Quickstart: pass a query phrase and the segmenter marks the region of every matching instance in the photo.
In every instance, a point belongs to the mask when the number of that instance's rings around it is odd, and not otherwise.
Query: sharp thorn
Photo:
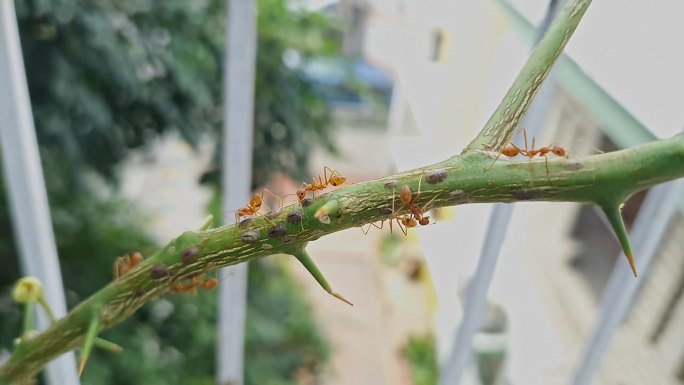
[[[98,314],[94,314],[87,331],[85,339],[83,348],[81,354],[79,365],[79,377],[81,376],[84,370],[88,360],[93,347],[95,344],[97,334],[100,328],[100,319]]]
[[[314,278],[324,290],[336,298],[352,306],[354,304],[341,295],[333,291],[330,285],[313,260],[310,256],[306,251],[302,249],[292,254],[296,258],[302,263],[307,270]]]
[[[351,302],[345,298],[340,294],[333,292],[328,292],[332,295],[338,299],[350,305],[350,306],[354,306],[352,302]]]

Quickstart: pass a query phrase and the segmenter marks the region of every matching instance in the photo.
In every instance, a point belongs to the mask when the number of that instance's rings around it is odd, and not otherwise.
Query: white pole
[[[468,286],[462,319],[453,341],[449,357],[442,367],[440,373],[439,385],[456,385],[460,383],[467,366],[472,363],[472,341],[481,324],[487,300],[487,294],[495,272],[501,248],[506,238],[506,232],[513,210],[513,204],[495,204],[489,219],[482,248],[475,273]],[[528,128],[527,133],[533,137],[540,131],[547,112],[555,82],[555,71],[552,70],[541,87],[536,98],[524,119],[521,125]],[[538,31],[537,42],[541,39],[551,22],[559,5],[557,0],[550,0],[545,19]]]
[[[256,54],[256,0],[229,0],[228,6],[224,86],[224,134],[222,180],[222,194],[223,210],[234,210],[245,205],[250,196],[253,128],[254,83]],[[217,384],[243,385],[244,334],[246,311],[247,263],[237,265],[222,269],[220,276],[225,278],[221,285],[219,295],[219,335],[217,361]]]
[[[47,301],[52,307],[57,317],[66,315],[66,307],[61,276],[38,148],[20,44],[14,4],[12,0],[0,0],[0,139],[5,181],[8,191],[15,237],[21,258],[22,274],[38,277],[44,286],[44,294]],[[74,354],[70,351],[48,364],[46,371],[47,383],[54,385],[72,385],[79,384]],[[51,320],[40,310],[37,319],[38,329],[46,329],[49,325]]]
[[[634,246],[635,264],[639,273],[638,277],[634,278],[627,264],[623,262],[625,258],[623,253],[618,257],[603,295],[601,307],[601,314],[593,332],[586,345],[579,365],[575,373],[573,385],[589,385],[600,366],[601,359],[607,348],[615,331],[620,325],[632,305],[639,287],[647,275],[649,267],[655,256],[658,247],[662,242],[669,224],[679,205],[684,195],[684,178],[654,187],[648,194],[644,202],[634,225],[631,236]]]

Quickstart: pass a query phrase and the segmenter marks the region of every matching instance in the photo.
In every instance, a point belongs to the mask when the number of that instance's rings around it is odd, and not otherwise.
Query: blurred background
[[[516,203],[490,282],[479,273],[482,246],[490,242],[491,205],[465,205],[433,212],[437,223],[403,233],[371,228],[367,235],[354,228],[313,241],[307,248],[334,288],[355,303],[353,308],[331,298],[293,258],[269,257],[249,264],[244,341],[244,378],[232,384],[416,385],[447,384],[444,375],[460,351],[463,357],[455,384],[477,385],[582,384],[684,384],[684,228],[681,197],[665,215],[649,216],[647,193],[630,198],[622,212],[629,226],[642,217],[648,228],[663,227],[662,233],[645,233],[658,244],[641,263],[639,279],[625,279],[626,262],[600,211],[576,204]],[[236,207],[221,207],[221,172],[224,161],[222,128],[231,106],[224,103],[228,1],[65,1],[15,0],[11,17],[16,20],[67,308],[75,305],[112,280],[114,258],[138,250],[147,255],[213,213],[219,222],[232,222]],[[515,0],[460,1],[436,0],[244,0],[256,7],[252,126],[251,180],[228,180],[256,191],[264,187],[285,196],[329,165],[354,183],[441,161],[461,151],[485,123],[526,60],[545,18],[553,15],[559,1]],[[684,47],[683,2],[671,0],[654,5],[610,0],[593,3],[550,77],[528,127],[538,132],[536,144],[562,144],[574,158],[624,148],[679,133],[683,126],[684,55],[674,47]],[[102,336],[126,348],[119,356],[96,350],[80,382],[84,384],[217,384],[217,344],[230,343],[217,338],[218,292],[200,292],[198,296],[169,294]],[[22,309],[10,300],[11,285],[22,275],[16,221],[7,169],[8,143],[2,143],[4,177],[0,182],[0,363],[6,359],[21,329]],[[472,320],[474,335],[463,333],[468,304],[479,303],[485,312]],[[2,115],[2,130],[13,131],[12,122]],[[0,93],[18,86],[2,82]]]

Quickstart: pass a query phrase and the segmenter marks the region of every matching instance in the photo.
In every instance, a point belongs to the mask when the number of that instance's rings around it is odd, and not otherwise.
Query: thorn
[[[625,255],[635,278],[637,277],[637,272],[633,256],[630,250],[628,253],[626,250]]]
[[[341,295],[333,291],[330,285],[325,278],[313,260],[310,256],[305,250],[302,249],[292,254],[295,258],[297,258],[323,289],[334,297],[352,306],[354,305],[351,302]]]
[[[98,315],[94,314],[89,326],[87,332],[85,339],[83,348],[81,354],[79,365],[79,377],[82,375],[95,342],[97,334],[100,328],[100,319]]]
[[[621,215],[621,210],[622,204],[617,205],[608,203],[610,204],[601,207],[615,233],[627,259],[634,276],[637,277],[637,271],[632,253],[628,235]]]
[[[202,223],[199,229],[201,231],[209,229],[213,223],[214,218],[213,215],[209,215]]]
[[[113,353],[120,353],[123,351],[123,347],[110,341],[109,341],[99,337],[95,339],[94,346],[100,349]]]
[[[352,302],[351,302],[345,298],[340,294],[330,291],[329,293],[335,297],[348,304],[351,306],[354,306]]]

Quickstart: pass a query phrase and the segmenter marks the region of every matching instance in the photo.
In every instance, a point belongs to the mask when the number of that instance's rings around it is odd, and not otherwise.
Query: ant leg
[[[549,179],[549,175],[548,162],[548,156],[546,155],[544,155],[545,160],[545,164],[547,176],[547,179]]]
[[[531,162],[531,161],[535,154],[534,153],[530,155],[530,150],[527,150],[527,155],[529,159],[530,164]],[[532,150],[534,150],[535,144],[535,137],[533,137],[532,140]]]
[[[437,195],[431,199],[419,210],[422,215],[424,215],[428,206],[437,198]],[[427,218],[428,223],[423,224],[419,219],[419,223],[422,225],[427,225],[429,222],[429,217],[424,217],[422,218]]]
[[[393,221],[396,217],[395,218],[396,213],[395,208],[395,195],[396,191],[394,187],[393,189],[392,202],[392,213],[390,219],[389,217],[389,222],[390,234],[393,234],[393,227],[392,225]]]
[[[336,298],[352,306],[354,305],[341,295],[333,291],[330,285],[327,281],[322,273],[308,253],[304,250],[299,251],[299,252],[292,254],[295,258],[297,258],[324,290]]]
[[[400,219],[399,218],[395,218],[400,229],[404,234],[406,236],[408,235],[407,230],[407,228],[402,224]]]
[[[266,192],[277,200],[278,200],[280,204],[279,211],[282,210],[284,203],[284,197],[282,197],[274,193],[268,189],[264,188],[262,191],[261,196],[263,201],[263,196]]]
[[[421,191],[421,187],[422,179],[424,174],[421,174],[420,178],[419,179],[418,190],[416,194],[416,200],[419,196]],[[415,198],[413,201],[415,202]]]
[[[266,216],[262,214],[257,211],[255,213],[256,216],[260,216],[262,217],[270,223],[275,226],[276,224],[270,219]]]
[[[324,181],[323,179],[324,185],[328,185],[329,183],[329,178],[335,175],[335,171],[331,169],[327,166],[324,166]],[[331,171],[331,174],[328,178],[327,171]]]
[[[493,162],[489,166],[484,169],[485,172],[492,168],[496,161],[498,160],[502,153],[503,149],[503,146],[501,152],[500,150]]]
[[[325,165],[324,170],[324,175],[326,175],[326,179],[325,181],[326,185],[331,184],[334,177],[343,178],[343,181],[340,183],[344,183],[345,180],[346,182],[346,178],[342,176],[338,170],[331,169]],[[331,172],[329,176],[327,175],[326,171],[330,171]]]
[[[426,209],[438,196],[436,195],[426,203],[420,210],[421,213],[424,213]]]
[[[363,235],[367,235],[370,230],[371,226],[378,228],[376,229],[382,230],[384,226],[384,221],[383,219],[380,223],[380,225],[376,225],[375,223],[370,223],[366,229],[365,231],[363,228],[364,227],[361,227],[362,231],[365,234]]]
[[[113,268],[113,273],[116,281],[117,280],[118,281],[123,274],[122,271],[125,265],[125,263],[123,257],[118,257],[115,261]]]

